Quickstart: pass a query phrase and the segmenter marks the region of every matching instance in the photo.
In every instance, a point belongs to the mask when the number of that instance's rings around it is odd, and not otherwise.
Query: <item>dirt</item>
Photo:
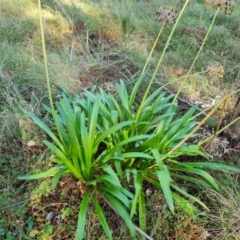
[[[35,198],[30,202],[28,211],[26,213],[26,220],[32,218],[34,223],[33,228],[30,233],[30,236],[35,237],[38,239],[45,234],[49,235],[46,239],[57,240],[66,240],[74,238],[77,219],[78,213],[78,209],[80,202],[80,193],[79,189],[77,185],[77,181],[71,176],[64,176],[58,183],[56,188],[52,190],[47,194],[43,194],[42,196]],[[47,234],[47,230],[46,229],[50,226],[55,230],[51,233]],[[72,225],[72,231],[70,230]]]

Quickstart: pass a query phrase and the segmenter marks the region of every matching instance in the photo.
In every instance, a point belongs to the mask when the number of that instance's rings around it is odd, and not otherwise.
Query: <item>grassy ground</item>
[[[41,143],[44,134],[25,116],[22,110],[27,110],[44,117],[42,103],[48,103],[45,79],[39,24],[39,15],[37,1],[27,0],[1,0],[0,5],[0,156],[0,239],[74,239],[76,220],[79,193],[74,191],[74,184],[70,178],[66,178],[53,193],[48,181],[38,181],[24,182],[16,179],[17,177],[29,172],[33,173],[49,167],[47,160],[50,154]],[[54,84],[61,84],[74,93],[80,93],[82,89],[97,85],[111,91],[120,78],[125,80],[131,86],[135,76],[140,74],[162,23],[154,21],[156,11],[160,6],[173,5],[180,11],[183,1],[145,1],[119,1],[115,0],[93,1],[42,0],[44,24],[50,76],[56,99],[58,91]],[[211,212],[198,212],[193,216],[178,210],[176,215],[172,217],[159,193],[155,192],[146,199],[149,206],[148,233],[155,239],[240,239],[239,218],[239,175],[219,174],[215,175],[222,189],[221,195],[211,190],[203,193],[200,191],[195,194],[202,198],[209,206]],[[211,103],[218,94],[221,98],[226,94],[230,95],[239,86],[240,66],[240,26],[239,21],[240,11],[237,7],[231,16],[225,16],[223,12],[219,13],[212,31],[194,67],[193,72],[186,81],[180,96],[190,102]],[[158,73],[154,87],[176,80],[167,87],[174,92],[178,90],[204,38],[215,11],[211,9],[205,10],[203,0],[191,1],[178,26],[165,56],[162,66]],[[172,27],[170,24],[164,30],[151,60],[147,72],[150,77]],[[90,214],[85,239],[106,239],[98,225],[95,214]],[[109,209],[109,218],[113,223],[115,239],[129,239],[129,235],[119,219]],[[213,82],[207,73],[208,65],[216,61],[223,66],[224,76]],[[237,156],[228,156],[220,160],[240,167]],[[227,111],[233,107],[236,96],[229,96]],[[56,215],[50,222],[45,221],[46,215],[51,212]],[[59,226],[57,212],[61,215],[61,223]],[[30,146],[30,141],[34,141],[34,146]]]

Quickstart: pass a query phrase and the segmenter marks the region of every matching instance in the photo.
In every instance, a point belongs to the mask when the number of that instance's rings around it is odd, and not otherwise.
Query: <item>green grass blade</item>
[[[137,142],[142,140],[145,139],[149,138],[152,135],[136,135],[138,136],[134,136],[124,140],[115,145],[111,150],[100,158],[99,159],[98,161],[95,161],[95,164],[99,164],[99,162],[103,162],[105,163],[110,159],[112,159],[112,157],[117,151],[118,153],[120,148],[121,150],[121,147],[125,145],[129,145],[131,143]],[[135,146],[134,147],[135,149]]]
[[[99,189],[102,193],[104,196],[106,192],[107,193],[108,193],[112,195],[120,201],[121,201],[129,210],[131,206],[131,202],[130,201],[122,189],[116,186],[110,185],[112,186],[100,186]]]
[[[190,167],[186,165],[186,167],[184,166],[178,166],[174,165],[176,166],[171,166],[170,169],[173,170],[189,173],[192,173],[200,176],[204,179],[209,183],[216,189],[219,190],[219,188],[217,184],[213,178],[210,174],[203,170],[191,167]]]
[[[153,149],[151,150],[155,158],[159,168],[159,170],[163,170],[163,164],[160,153],[159,152],[157,149]]]
[[[126,188],[122,187],[121,189],[120,187],[120,191],[126,196],[131,199],[135,198],[134,197],[134,194],[132,193],[128,190]]]
[[[128,93],[125,85],[123,81],[122,80],[120,81],[121,85],[117,84],[116,87],[116,89],[121,100],[122,106],[123,107],[127,110],[129,110],[129,102]]]
[[[114,180],[113,184],[117,186],[121,187],[121,184],[119,179],[117,175],[109,165],[106,165],[101,168],[110,175]]]
[[[129,101],[129,106],[128,106],[131,111],[132,106],[133,106],[136,95],[139,89],[139,87],[144,79],[144,78],[146,74],[145,73],[141,75],[140,76],[136,82],[135,81],[134,86],[131,92],[130,98]]]
[[[150,155],[145,153],[139,152],[129,152],[127,153],[122,153],[121,156],[123,158],[142,158],[155,159]]]
[[[80,174],[77,170],[72,164],[71,162],[64,153],[60,150],[53,144],[45,140],[43,141],[44,143],[62,162],[70,171],[77,179],[80,179],[81,175]]]
[[[174,115],[175,116],[177,109],[177,105],[173,104],[167,109],[166,113],[173,113],[167,118],[165,118],[163,129],[167,128],[171,123],[173,119]]]
[[[172,99],[174,95],[171,94],[166,96],[166,92],[164,92],[158,96],[154,101],[152,105],[152,106],[154,109],[154,113],[165,112],[162,110],[164,110],[173,104],[173,103],[169,101]]]
[[[26,175],[18,177],[19,180],[26,180],[39,179],[44,178],[55,175],[58,171],[59,173],[59,168],[55,167],[53,168],[52,168],[44,172],[38,174],[30,175]]]
[[[138,204],[139,196],[141,192],[142,188],[142,178],[140,174],[138,174],[138,173],[135,169],[131,171],[133,173],[134,181],[134,186],[135,194],[134,198],[132,202],[132,206],[130,216],[132,218],[136,212],[137,204]]]
[[[174,213],[174,207],[172,193],[170,187],[170,180],[171,180],[169,172],[167,166],[163,165],[163,170],[159,171],[156,171],[156,173],[158,177],[161,187],[162,190],[167,203],[172,213]]]
[[[117,149],[123,146],[131,143],[132,142],[137,142],[151,137],[151,135],[146,135],[147,134],[143,135],[139,135],[131,137],[120,142],[116,145],[115,149]]]
[[[97,174],[97,179],[105,182],[109,182],[108,183],[107,185],[112,184],[110,185],[114,184],[116,187],[121,187],[121,185],[119,186],[118,183],[119,185],[119,180],[116,181],[115,177],[113,177],[109,175],[102,175],[104,174],[98,176]]]
[[[84,161],[81,159],[83,159],[81,146],[80,146],[77,138],[73,138],[70,147],[69,156],[71,156],[72,161],[74,168],[76,168],[77,171],[80,172],[84,164]]]
[[[188,198],[194,201],[195,202],[196,202],[200,205],[207,210],[209,210],[205,204],[197,198],[190,194],[189,194],[184,190],[176,185],[172,183],[171,182],[171,187],[183,195],[183,196]]]
[[[198,105],[196,105],[192,107],[186,112],[188,113],[185,113],[183,117],[180,118],[181,121],[185,122],[189,121],[192,116],[198,107]]]
[[[94,103],[93,108],[93,109],[91,113],[91,116],[88,116],[88,120],[90,121],[89,128],[89,144],[92,148],[94,140],[96,131],[96,127],[98,118],[99,107],[100,103],[100,99],[98,98],[97,97]]]
[[[168,114],[161,114],[160,116],[156,116],[156,117],[150,119],[150,121],[148,121],[139,129],[141,132],[142,133],[147,133],[149,130],[154,129],[155,131],[156,127],[156,123],[157,124],[159,125],[162,120],[163,123],[164,119],[165,118],[166,118],[174,114],[170,113],[166,113]]]
[[[114,161],[114,165],[117,173],[120,178],[122,178],[123,174],[122,165],[120,161]],[[123,160],[122,157],[121,159]]]
[[[163,91],[161,90],[163,89],[159,88],[153,92],[145,101],[143,104],[143,109],[150,105],[153,100],[160,94],[160,96],[164,97],[165,93],[159,94]]]
[[[83,176],[85,180],[90,180],[90,179],[92,175],[92,170],[93,166],[92,159],[94,151],[93,150],[93,146],[91,146],[92,139],[91,141],[90,139],[91,137],[89,136],[87,127],[86,126],[86,119],[83,112],[81,115],[81,141],[83,156],[83,158],[80,164],[81,164],[82,176]]]
[[[172,195],[173,193],[173,198],[175,202],[177,207],[181,209],[190,216],[194,216],[196,210],[196,206],[195,208],[192,203],[179,195],[173,192]]]
[[[146,210],[146,206],[144,194],[141,190],[141,193],[139,195],[139,221],[140,229],[144,231],[145,232],[146,232],[147,226],[146,220],[147,220]],[[146,238],[142,237],[143,240]]]
[[[200,169],[209,170],[215,170],[229,172],[229,171],[236,172],[240,173],[240,169],[234,166],[226,165],[226,164],[206,162],[198,162],[194,163],[195,162],[191,163],[186,163],[185,166],[187,165],[187,166],[196,168]]]
[[[106,219],[99,203],[98,200],[94,194],[93,196],[93,200],[94,204],[100,223],[102,226],[108,238],[108,239],[112,239],[112,233],[107,223]]]
[[[58,182],[61,177],[66,171],[66,169],[63,169],[59,171],[53,176],[52,181],[52,189],[54,189],[57,185]]]
[[[58,112],[59,112],[61,119],[65,125],[67,129],[70,139],[74,139],[76,137],[75,124],[74,114],[73,109],[70,104],[69,100],[64,94],[63,97],[60,101],[60,102],[56,104]],[[58,132],[61,134],[59,127],[58,128]]]
[[[91,191],[89,191],[85,193],[81,203],[80,206],[79,214],[78,215],[77,232],[77,238],[78,240],[82,240],[84,235],[85,221],[86,223],[86,216],[88,205],[90,201],[90,195]]]
[[[130,231],[132,237],[135,238],[136,236],[136,231],[132,222],[129,214],[119,201],[114,197],[110,194],[109,193],[105,193],[104,195],[108,201],[119,215],[120,215],[125,222],[127,226]]]
[[[201,149],[200,149],[198,145],[188,145],[190,144],[183,146],[180,147],[171,154],[174,156],[178,156],[182,155],[189,156],[197,156],[197,155],[201,156],[205,158],[207,158],[206,152],[205,154]]]
[[[60,137],[57,138],[61,141],[62,146],[63,145],[62,149],[63,147],[66,151],[69,141],[69,135],[66,130],[64,125],[63,124],[63,123],[59,116],[57,115],[56,121],[58,121],[57,126],[58,124],[58,131],[61,135],[62,138],[58,138]]]
[[[111,127],[98,136],[96,140],[94,145],[97,146],[99,146],[97,145],[101,142],[107,137],[113,133],[124,127],[133,123],[135,121],[126,121],[124,122],[123,122]]]
[[[124,121],[125,121],[125,120],[122,113],[122,109],[121,107],[116,100],[113,95],[109,95],[108,97],[108,101],[106,103],[110,108],[112,110],[117,110],[118,113],[121,120]]]
[[[64,149],[62,144],[59,140],[46,124],[42,122],[39,118],[34,115],[35,114],[29,113],[27,111],[27,115],[32,118],[32,119],[41,129],[45,131],[48,135],[61,150],[63,151]]]
[[[180,179],[185,181],[186,182],[191,182],[195,184],[193,185],[197,185],[207,188],[205,187],[210,188],[211,188],[211,184],[209,184],[209,183],[205,181],[200,178],[192,177],[188,175],[184,174],[180,175],[182,174],[176,174],[176,173],[172,171],[171,174],[171,176],[177,179]],[[171,170],[170,166],[169,169]]]

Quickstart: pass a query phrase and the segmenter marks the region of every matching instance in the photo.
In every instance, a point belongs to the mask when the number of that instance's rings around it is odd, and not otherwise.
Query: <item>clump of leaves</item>
[[[109,238],[111,238],[111,232],[107,224],[98,200],[98,196],[104,196],[114,207],[125,220],[134,236],[134,227],[127,215],[127,210],[130,206],[130,199],[134,197],[128,190],[123,188],[119,178],[111,166],[111,162],[118,159],[121,160],[127,155],[114,153],[119,151],[119,146],[115,146],[110,153],[105,150],[101,150],[103,145],[109,145],[107,140],[110,136],[114,137],[114,133],[119,130],[132,123],[132,121],[125,121],[109,128],[99,125],[97,121],[99,117],[99,109],[101,104],[100,99],[92,103],[89,98],[86,102],[89,110],[83,111],[80,107],[75,104],[73,105],[67,97],[64,95],[60,102],[56,103],[56,108],[58,112],[55,124],[58,129],[58,135],[54,132],[38,118],[34,114],[28,113],[31,118],[51,137],[51,142],[46,140],[42,141],[52,150],[56,157],[51,159],[56,165],[56,166],[45,172],[40,174],[20,177],[20,179],[35,179],[54,175],[52,183],[54,188],[58,181],[63,174],[70,173],[79,181],[79,187],[83,198],[80,206],[78,232],[78,238],[82,239],[84,231],[84,225],[88,203],[92,198],[101,223]],[[124,145],[133,140],[129,139],[128,141],[119,143],[119,145]],[[124,201],[124,207],[119,203]]]
[[[177,200],[185,198],[192,200],[207,208],[200,200],[189,194],[177,184],[176,178],[203,186],[210,186],[218,190],[216,182],[205,170],[209,169],[214,170],[235,170],[237,169],[222,164],[191,162],[186,163],[179,161],[177,157],[189,155],[198,155],[205,156],[198,146],[190,143],[184,143],[171,154],[167,153],[189,134],[197,122],[191,119],[196,107],[191,108],[184,116],[175,119],[177,108],[176,102],[171,102],[172,96],[164,93],[161,88],[152,93],[146,100],[138,119],[136,112],[138,106],[136,102],[136,94],[141,83],[144,79],[142,74],[129,94],[123,81],[116,87],[119,98],[118,102],[111,93],[106,93],[101,87],[99,93],[86,91],[82,98],[73,98],[63,93],[61,100],[55,104],[57,112],[55,123],[58,132],[53,131],[41,120],[31,113],[27,113],[50,137],[51,141],[43,140],[56,157],[50,159],[56,166],[40,174],[19,177],[19,179],[35,179],[52,176],[52,185],[55,186],[62,175],[71,173],[76,178],[82,197],[79,214],[78,229],[78,238],[82,239],[84,235],[84,225],[89,202],[93,202],[101,224],[107,235],[111,239],[112,235],[101,206],[102,199],[106,201],[125,221],[133,237],[136,235],[132,220],[138,206],[139,212],[140,226],[144,231],[146,228],[146,213],[143,189],[143,181],[147,181],[162,191],[170,210],[174,213],[174,203],[173,199]],[[132,181],[134,186],[134,193],[131,192],[128,186]]]
[[[179,179],[196,185],[218,189],[218,185],[206,170],[240,171],[233,167],[209,162],[184,162],[179,160],[179,156],[206,156],[196,144],[186,143],[186,140],[198,123],[192,117],[197,107],[193,107],[182,116],[176,116],[178,106],[176,101],[171,101],[173,96],[167,96],[161,87],[148,96],[149,90],[163,57],[174,30],[173,29],[154,74],[139,106],[137,102],[137,93],[144,78],[143,73],[129,93],[123,81],[116,87],[118,98],[111,93],[106,93],[103,89],[88,91],[82,96],[75,98],[66,93],[62,93],[62,98],[53,105],[49,80],[47,74],[51,108],[45,107],[53,115],[53,125],[56,129],[52,129],[32,113],[27,113],[35,123],[43,129],[51,139],[43,141],[56,157],[49,159],[54,163],[54,167],[43,173],[19,177],[19,179],[35,179],[53,176],[51,184],[55,187],[60,177],[66,174],[72,174],[78,182],[78,186],[82,197],[78,218],[77,236],[79,240],[84,237],[84,230],[89,202],[93,203],[99,220],[108,238],[112,240],[112,233],[108,224],[101,204],[103,200],[118,214],[122,217],[134,238],[136,237],[136,227],[133,223],[132,219],[134,215],[138,215],[140,227],[144,232],[146,228],[146,216],[145,199],[143,191],[143,181],[146,181],[161,190],[172,213],[174,213],[174,200],[188,202],[189,200],[197,202],[203,207],[207,208],[204,203],[189,193],[177,183]],[[133,183],[134,192],[128,187]],[[189,204],[181,204],[184,209]],[[44,49],[46,66],[46,54]]]

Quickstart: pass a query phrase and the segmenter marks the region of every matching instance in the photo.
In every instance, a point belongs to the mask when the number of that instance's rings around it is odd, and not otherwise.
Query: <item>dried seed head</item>
[[[216,156],[220,157],[224,154],[229,152],[230,148],[229,143],[227,139],[223,137],[216,136],[208,142],[203,145],[202,147],[205,152],[211,158],[213,158],[213,156]],[[198,134],[196,134],[194,143],[198,143],[208,138],[214,134],[214,130],[212,128],[212,130],[204,128],[200,128]]]
[[[230,15],[234,10],[236,8],[236,4],[235,4],[234,0],[206,0],[205,3],[205,7],[208,8],[212,7],[217,8],[221,8],[219,9],[224,10],[225,14],[226,15]]]
[[[177,10],[176,10],[172,7],[161,7],[161,9],[160,7],[156,13],[157,17],[154,19],[157,21],[165,21],[167,23],[175,23],[177,18],[178,18],[178,15]]]
[[[222,77],[223,79],[224,73],[224,69],[221,63],[219,62],[214,62],[210,63],[207,67],[207,70],[206,75],[210,83],[211,81],[212,85],[213,83],[217,83]]]
[[[235,2],[231,0],[227,0],[225,4],[225,15],[231,15],[231,14],[236,8],[236,3]]]
[[[222,138],[217,136],[211,140],[206,144],[203,147],[206,152],[212,156],[215,156],[222,157],[222,155],[229,152],[229,148],[230,149],[228,140],[226,138]]]

